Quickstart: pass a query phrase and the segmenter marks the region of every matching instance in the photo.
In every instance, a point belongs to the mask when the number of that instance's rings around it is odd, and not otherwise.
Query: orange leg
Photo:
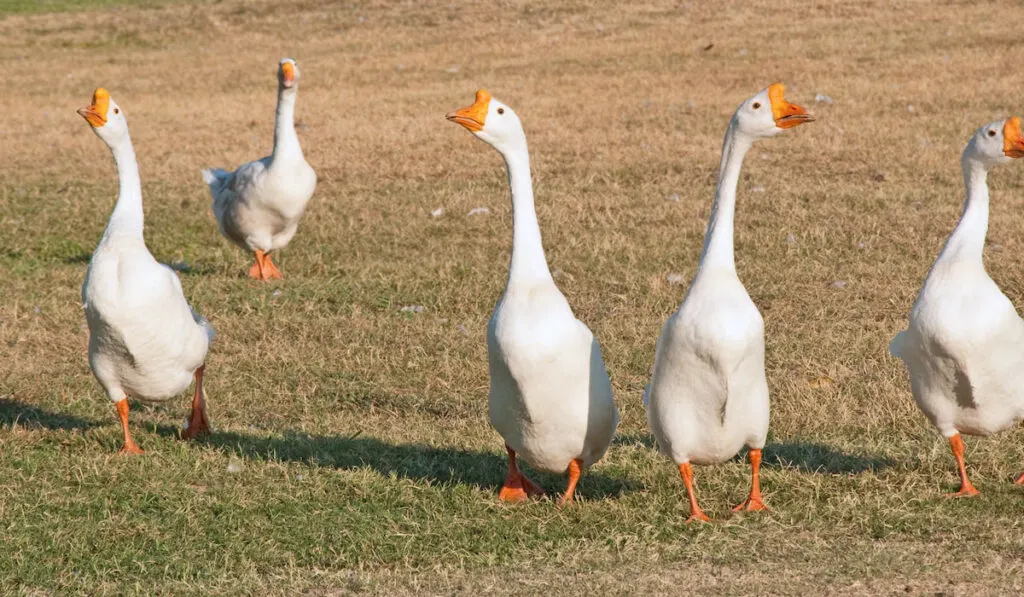
[[[568,466],[569,479],[566,491],[559,500],[559,506],[563,506],[572,502],[577,484],[582,473],[583,465],[583,460],[578,458],[571,461]]]
[[[202,434],[210,434],[212,431],[210,426],[206,417],[205,398],[205,394],[203,390],[202,383],[205,365],[201,365],[195,372],[195,393],[192,405],[192,409],[188,423],[182,433],[182,437],[186,439],[192,439]]]
[[[1024,473],[1023,473],[1016,479],[1015,484],[1018,485],[1024,485]]]
[[[264,254],[263,264],[264,274],[264,280],[279,279],[283,279],[283,276],[272,261],[269,252]]]
[[[700,521],[705,522],[709,521],[708,517],[699,507],[696,497],[693,482],[693,470],[688,461],[679,465],[679,469],[683,479],[689,499],[690,505],[690,516],[686,522]]]
[[[503,486],[498,496],[500,501],[511,502],[516,502],[527,501],[530,497],[542,495],[544,493],[542,489],[520,472],[517,466],[516,454],[510,447],[506,446],[508,454],[508,472]]]
[[[958,466],[958,469],[961,481],[961,487],[959,491],[952,494],[947,494],[951,497],[974,496],[980,493],[971,483],[968,478],[965,466],[964,457],[964,444],[959,433],[949,437],[949,442]]]
[[[116,409],[119,416],[123,432],[124,440],[123,446],[120,452],[122,454],[142,454],[143,452],[134,441],[131,437],[128,425],[129,407],[127,398],[124,398],[115,404]]]
[[[256,280],[265,280],[263,266],[264,259],[263,258],[264,254],[262,250],[257,249],[255,252],[255,260],[249,271],[249,276]]]
[[[750,495],[744,502],[733,508],[733,511],[760,511],[768,509],[762,499],[760,488],[759,475],[762,454],[760,449],[749,449],[748,456],[752,471],[752,485]]]

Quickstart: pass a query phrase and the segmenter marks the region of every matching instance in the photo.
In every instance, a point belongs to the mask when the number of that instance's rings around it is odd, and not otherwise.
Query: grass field
[[[0,142],[0,593],[30,595],[105,594],[675,594],[992,595],[1024,592],[1024,491],[1010,480],[1024,469],[1024,429],[966,442],[969,471],[983,496],[965,501],[944,499],[957,483],[948,445],[913,406],[903,365],[886,354],[887,341],[903,326],[920,283],[962,209],[959,152],[980,124],[1024,111],[1020,3],[884,2],[562,2],[358,2],[237,0],[127,4],[61,12],[80,1],[0,5],[0,56],[8,82]],[[442,118],[483,86],[518,110],[530,138],[539,215],[549,262],[564,294],[602,342],[623,421],[609,454],[581,480],[578,503],[561,510],[550,500],[509,508],[495,502],[505,467],[501,440],[488,424],[485,324],[505,282],[512,222],[504,169],[498,154]],[[739,191],[736,249],[739,274],[765,318],[772,419],[763,477],[768,514],[729,516],[749,487],[743,460],[695,471],[702,505],[716,522],[687,527],[687,506],[676,467],[654,450],[641,403],[659,328],[684,295],[668,275],[693,276],[711,201],[722,136],[736,104],[778,79],[818,120],[756,147],[748,156]],[[117,194],[111,155],[76,112],[102,84],[127,113],[142,175],[149,247],[158,260],[179,265],[186,296],[218,329],[206,376],[214,436],[194,444],[177,440],[189,397],[162,408],[133,408],[133,433],[147,455],[121,458],[115,412],[89,371],[79,289]],[[297,237],[278,257],[285,281],[259,285],[242,276],[250,260],[218,235],[199,168],[234,165],[264,155],[272,143],[276,64],[282,56],[296,57],[303,71],[298,101],[299,136],[321,182]],[[1015,304],[1024,302],[1024,163],[994,171],[987,268]],[[561,476],[535,475],[553,494],[564,487]]]

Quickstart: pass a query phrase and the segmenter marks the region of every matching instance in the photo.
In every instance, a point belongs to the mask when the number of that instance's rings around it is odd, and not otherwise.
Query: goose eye
[[[114,113],[115,114],[119,114],[119,108],[116,108],[115,106]]]
[[[753,109],[756,110],[760,109],[761,105],[761,103],[759,102],[755,102],[752,106]]]
[[[996,135],[996,131],[992,130],[989,130],[988,132],[988,136],[991,137],[995,137]]]
[[[500,108],[500,106],[497,110],[497,112],[499,115],[503,115],[504,113],[504,108]]]

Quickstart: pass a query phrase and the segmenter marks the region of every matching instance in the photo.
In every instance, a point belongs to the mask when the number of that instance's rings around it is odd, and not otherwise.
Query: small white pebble
[[[1002,245],[998,244],[992,244],[990,247],[991,250],[997,252],[1001,252],[1003,249]]]
[[[295,480],[297,481],[301,481],[305,479],[305,475],[300,473],[295,475]]]
[[[790,233],[785,237],[785,242],[788,244],[795,244],[797,239],[796,238],[794,234]]]
[[[747,53],[747,49],[743,48],[739,50],[738,53],[741,56],[746,56],[748,52]]]
[[[915,106],[911,104],[908,104],[906,107],[907,111],[911,113],[915,113],[917,111]]]
[[[243,467],[242,463],[238,461],[232,460],[227,466],[226,471],[231,474],[236,474],[242,472],[244,467]]]
[[[467,214],[467,216],[480,215],[485,215],[490,213],[489,207],[478,207],[470,210]]]
[[[679,202],[680,200],[680,196],[677,192],[667,196],[665,198],[666,201],[675,202]]]
[[[438,207],[430,212],[431,216],[436,218],[442,216],[444,213],[444,208],[442,207]]]
[[[762,193],[766,191],[765,187],[761,186],[756,186],[751,188],[751,192],[760,193]]]
[[[33,309],[35,314],[36,313],[37,314],[41,312],[40,308],[38,306],[34,306]]]
[[[400,312],[421,313],[424,311],[424,306],[420,305],[410,305],[401,307]]]
[[[841,280],[837,280],[830,285],[834,288],[840,289],[845,288],[847,283],[846,282]]]
[[[463,325],[462,324],[458,324],[455,328],[463,334],[467,336],[469,335],[468,329]]]
[[[280,289],[276,289],[271,293],[272,298],[276,298],[280,296],[281,295],[281,291]]]
[[[815,101],[819,103],[833,104],[833,100],[830,96],[823,94],[818,93],[815,97]]]
[[[671,285],[681,285],[684,280],[683,275],[679,273],[671,273],[667,275],[667,282]]]
[[[459,67],[455,66],[454,66],[447,68],[445,72],[452,74],[455,74],[459,72]]]
[[[863,242],[858,242],[856,246],[857,248],[862,250],[866,248],[866,244]]]

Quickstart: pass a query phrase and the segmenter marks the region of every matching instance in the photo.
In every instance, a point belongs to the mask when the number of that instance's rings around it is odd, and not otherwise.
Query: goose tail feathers
[[[212,169],[208,168],[201,171],[202,177],[204,181],[207,185],[211,185],[218,183],[226,177],[228,173],[222,169]]]

